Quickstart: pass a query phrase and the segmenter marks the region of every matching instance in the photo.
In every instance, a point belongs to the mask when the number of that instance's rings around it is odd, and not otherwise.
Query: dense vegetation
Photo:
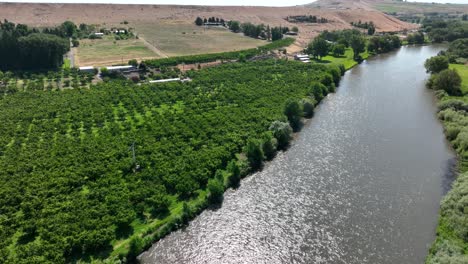
[[[314,106],[329,92],[334,91],[342,73],[337,67],[282,61],[265,61],[261,62],[233,63],[189,73],[192,82],[137,86],[127,81],[113,81],[96,85],[89,89],[78,89],[59,91],[25,91],[0,97],[0,117],[2,121],[0,128],[0,245],[0,258],[7,263],[58,263],[107,258],[131,259],[157,239],[184,223],[207,204],[203,201],[219,202],[225,187],[238,183],[240,176],[253,168],[259,168],[264,159],[272,158],[277,148],[285,148],[291,137],[291,128],[288,122],[296,128],[302,115],[312,116]],[[131,145],[136,151],[133,159]]]
[[[50,34],[40,33],[38,29],[31,29],[27,26],[23,24],[16,24],[6,20],[0,23],[0,70],[26,70],[49,69],[57,68],[61,66],[63,62],[63,55],[70,49],[70,45],[68,39]],[[62,28],[57,28],[58,32]]]
[[[245,50],[228,52],[216,53],[209,54],[193,55],[174,57],[166,58],[162,59],[148,60],[144,62],[147,66],[158,68],[166,66],[175,66],[182,63],[189,64],[197,63],[210,62],[218,60],[236,60],[240,58],[247,59],[263,53],[283,47],[291,45],[295,40],[291,38],[285,38],[287,39],[278,40],[257,48],[254,48]]]
[[[443,123],[445,130],[446,137],[451,143],[458,156],[458,169],[460,173],[453,184],[451,189],[441,203],[439,223],[436,240],[431,249],[428,257],[426,263],[430,264],[443,263],[468,263],[467,251],[468,245],[468,205],[467,201],[468,193],[468,92],[468,68],[466,65],[448,64],[449,60],[457,61],[461,60],[466,61],[467,57],[465,44],[467,39],[461,39],[451,43],[448,51],[427,60],[425,65],[427,69],[432,75],[428,82],[428,87],[438,90],[436,94],[440,100],[438,107],[438,117]],[[445,55],[453,58],[448,59]]]
[[[374,53],[384,53],[400,48],[402,44],[400,39],[398,36],[394,35],[384,35],[382,36],[375,36],[371,37],[368,41],[367,48],[368,51]]]
[[[438,19],[425,19],[422,25],[423,30],[427,33],[430,40],[437,43],[439,42],[448,41],[450,42],[462,38],[468,38],[468,22],[464,21],[454,20],[447,20],[449,21]]]
[[[309,15],[298,15],[294,16],[287,16],[285,20],[291,23],[328,23],[328,19],[321,17]]]

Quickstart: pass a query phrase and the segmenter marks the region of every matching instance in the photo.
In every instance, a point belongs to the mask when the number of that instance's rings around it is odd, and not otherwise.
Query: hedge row
[[[208,54],[181,56],[161,59],[147,60],[143,62],[148,66],[157,68],[167,66],[175,66],[179,64],[186,63],[184,64],[203,63],[210,62],[218,60],[232,60],[237,59],[242,56],[246,58],[250,58],[268,51],[277,49],[291,45],[296,39],[290,38],[286,38],[284,39],[278,40],[257,48],[255,48],[238,51],[225,52]]]

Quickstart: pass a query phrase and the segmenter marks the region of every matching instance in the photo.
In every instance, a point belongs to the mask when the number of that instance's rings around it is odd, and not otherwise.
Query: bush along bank
[[[461,64],[449,64],[449,62],[466,61],[466,57],[467,43],[466,39],[461,39],[451,43],[448,50],[426,61],[425,66],[431,76],[427,83],[428,88],[435,90],[435,95],[439,99],[438,108],[438,117],[443,124],[446,137],[457,154],[459,175],[452,185],[452,189],[447,194],[441,202],[440,215],[437,230],[437,237],[430,250],[426,260],[426,264],[447,263],[468,263],[468,157],[468,66]]]

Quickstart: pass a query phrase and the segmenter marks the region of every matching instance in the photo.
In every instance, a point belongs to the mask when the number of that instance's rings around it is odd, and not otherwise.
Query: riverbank
[[[453,183],[451,189],[444,198],[441,203],[439,223],[437,229],[437,238],[430,250],[429,255],[426,261],[427,264],[446,263],[468,263],[468,202],[467,198],[468,192],[468,118],[465,113],[468,109],[468,65],[451,64],[449,68],[457,70],[462,79],[462,96],[444,96],[438,99],[439,112],[438,116],[444,126],[447,139],[450,142],[458,157],[458,172],[459,174]]]

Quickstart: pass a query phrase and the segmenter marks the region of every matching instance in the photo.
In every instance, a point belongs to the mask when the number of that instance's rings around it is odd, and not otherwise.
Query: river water
[[[281,153],[261,171],[244,179],[237,190],[227,190],[221,209],[206,210],[184,229],[173,233],[155,244],[139,257],[143,263],[389,263],[423,263],[428,249],[434,238],[440,200],[449,184],[454,155],[445,141],[442,127],[435,116],[436,108],[432,95],[424,86],[426,76],[423,65],[425,59],[436,54],[443,47],[434,46],[404,47],[397,51],[369,59],[346,73],[336,93],[328,96],[320,106],[314,118],[304,126],[298,137],[287,151]]]

